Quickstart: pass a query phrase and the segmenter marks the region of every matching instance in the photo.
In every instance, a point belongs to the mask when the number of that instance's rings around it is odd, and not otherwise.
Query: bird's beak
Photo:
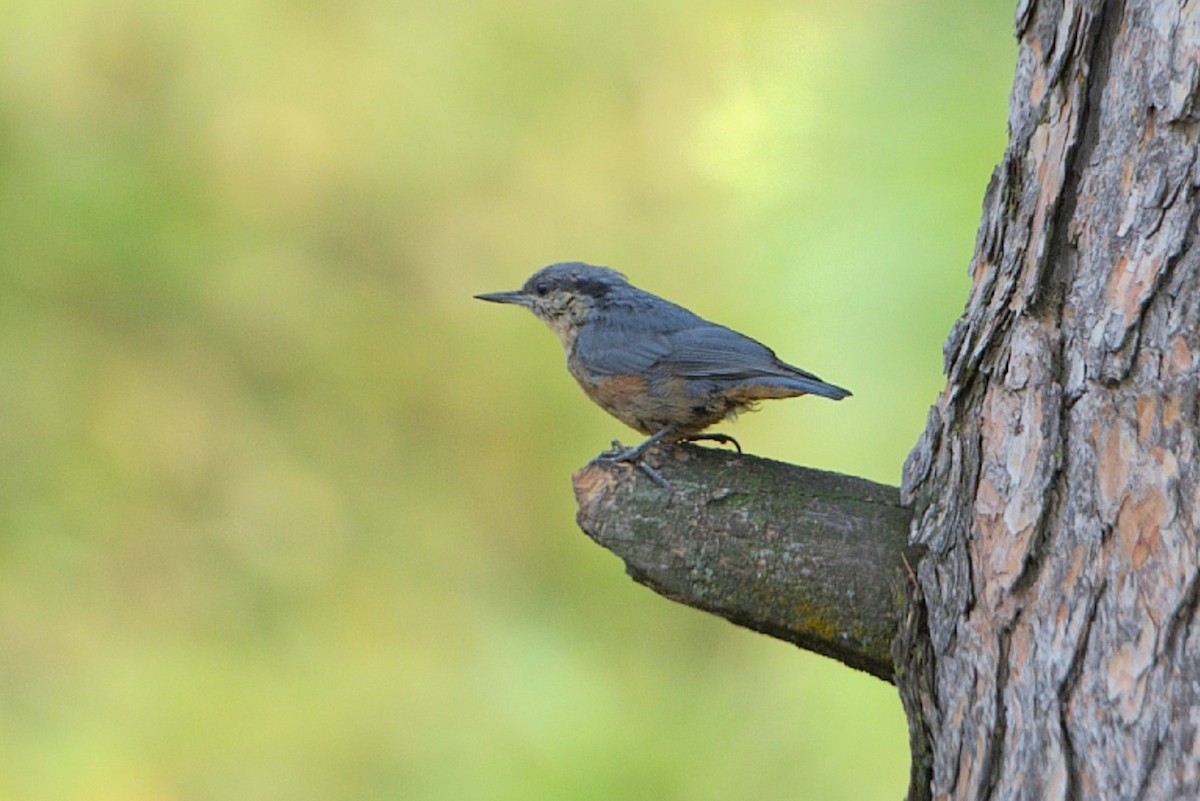
[[[528,307],[530,304],[530,300],[529,296],[519,290],[502,292],[477,294],[474,297],[481,300],[498,303],[516,304]]]

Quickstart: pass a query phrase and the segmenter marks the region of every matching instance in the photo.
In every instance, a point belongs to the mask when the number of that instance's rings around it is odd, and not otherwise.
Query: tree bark
[[[966,309],[945,343],[947,382],[905,467],[902,500],[913,512],[910,545],[923,553],[904,589],[890,666],[909,718],[913,760],[909,799],[1200,799],[1200,452],[1200,249],[1194,247],[1200,203],[1200,4],[1153,0],[1020,0],[1016,25],[1020,46],[1009,120],[1010,144],[986,191]],[[812,641],[788,635],[786,603],[761,607],[751,623],[728,603],[754,572],[728,571],[723,585],[694,584],[695,567],[722,562],[695,558],[688,549],[721,534],[705,514],[705,478],[692,476],[698,490],[670,538],[653,540],[664,514],[652,512],[632,494],[583,492],[581,524],[599,532],[625,514],[636,517],[613,541],[627,540],[630,572],[645,581],[645,566],[668,553],[681,560],[655,580],[672,597],[810,647]],[[753,496],[747,512],[761,527],[748,529],[742,551],[791,526],[765,496]],[[869,556],[866,571],[894,568],[896,548]],[[804,554],[803,535],[770,559]],[[803,575],[788,591],[797,599],[812,591]]]
[[[1009,122],[1011,141],[988,189],[973,263],[971,296],[945,347],[948,382],[905,469],[904,498],[914,505],[913,541],[926,547],[897,656],[898,684],[910,718],[914,748],[913,799],[1200,799],[1200,630],[1197,625],[1200,495],[1197,443],[1200,366],[1200,251],[1193,247],[1197,218],[1200,58],[1200,4],[1158,0],[1022,2],[1016,18],[1020,47]]]

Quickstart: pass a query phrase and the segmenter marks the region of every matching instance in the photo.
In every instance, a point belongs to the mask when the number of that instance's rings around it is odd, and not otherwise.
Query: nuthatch
[[[611,461],[635,461],[656,442],[705,439],[737,443],[728,435],[699,433],[713,424],[753,407],[756,401],[812,394],[839,401],[852,393],[778,359],[770,348],[734,330],[706,321],[685,308],[632,286],[619,271],[577,262],[551,264],[532,275],[520,290],[476,295],[481,300],[520,305],[530,310],[559,336],[567,356],[567,367],[587,395],[607,412],[650,438],[631,448],[615,446],[602,457]],[[664,484],[654,472],[649,475]]]

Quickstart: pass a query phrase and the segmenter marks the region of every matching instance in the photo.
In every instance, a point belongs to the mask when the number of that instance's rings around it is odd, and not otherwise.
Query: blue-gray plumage
[[[699,435],[705,428],[750,407],[758,400],[813,394],[839,401],[852,393],[778,359],[770,348],[736,331],[708,321],[678,305],[632,286],[620,272],[577,262],[550,265],[531,276],[520,291],[476,295],[478,299],[526,306],[558,334],[566,352],[569,370],[590,397],[612,415],[651,438],[635,448],[622,451],[611,458],[635,459],[651,444],[660,440],[709,438],[730,441],[725,435]]]

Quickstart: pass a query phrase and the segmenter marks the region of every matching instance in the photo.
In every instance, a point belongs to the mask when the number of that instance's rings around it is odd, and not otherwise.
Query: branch
[[[892,644],[904,607],[904,585],[916,563],[915,553],[906,549],[911,511],[900,504],[897,489],[855,478],[692,445],[658,446],[645,457],[671,482],[670,493],[631,465],[593,461],[574,474],[579,525],[588,536],[623,559],[630,577],[670,599],[724,617],[732,622],[834,658],[889,682],[893,680]]]

